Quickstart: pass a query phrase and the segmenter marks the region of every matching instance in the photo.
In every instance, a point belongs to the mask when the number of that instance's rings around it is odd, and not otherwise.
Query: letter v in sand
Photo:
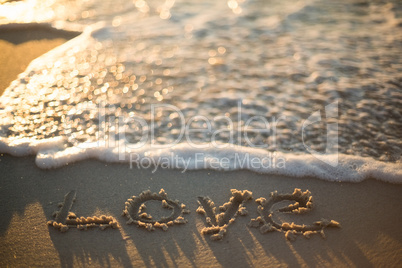
[[[217,214],[217,210],[213,201],[208,197],[199,197],[198,199],[199,207],[196,212],[205,215],[206,219],[206,224],[209,226],[202,229],[202,234],[211,234],[211,240],[221,240],[226,233],[228,226],[234,222],[235,218],[239,215],[243,216],[248,214],[245,208],[244,203],[251,199],[252,199],[252,192],[246,190],[242,191],[239,191],[235,189],[231,189],[232,196],[228,202],[219,207],[221,213]]]

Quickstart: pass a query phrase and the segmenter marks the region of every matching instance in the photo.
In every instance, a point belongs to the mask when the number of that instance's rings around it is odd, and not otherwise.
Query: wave
[[[81,34],[38,58],[6,90],[0,98],[0,152],[17,156],[36,155],[36,164],[41,168],[55,168],[90,158],[107,162],[126,163],[132,167],[195,169],[236,170],[245,169],[261,173],[298,177],[308,176],[331,181],[356,182],[371,178],[393,183],[402,183],[401,163],[400,108],[402,78],[395,67],[400,60],[398,45],[401,39],[394,34],[399,27],[396,22],[374,21],[367,7],[357,5],[349,12],[344,12],[343,6],[320,1],[313,1],[307,5],[276,4],[275,9],[270,5],[260,5],[263,1],[247,2],[238,9],[229,10],[225,2],[215,3],[183,4],[170,7],[169,13],[158,13],[160,9],[150,6],[146,14],[130,3],[119,13],[103,8],[77,14],[86,15],[79,18],[73,15],[57,20],[55,15],[25,23],[15,19],[0,28],[12,30],[22,27],[62,30]],[[176,134],[183,128],[179,116],[165,111],[151,120],[150,106],[159,104],[175,106],[187,120],[196,117],[212,119],[212,132],[223,134],[217,138],[217,147],[208,146],[209,137],[192,136],[202,149],[183,143],[161,149],[147,144],[139,148],[115,141],[113,146],[95,142],[102,127],[98,118],[103,115],[106,127],[113,128],[116,117],[139,118],[145,127],[154,121],[157,142],[168,144],[176,140]],[[339,136],[338,154],[314,155],[307,152],[302,133],[307,134],[307,143],[313,151],[325,150],[327,127],[336,125]],[[265,149],[229,144],[224,130],[241,128],[235,135],[242,134],[244,125],[249,126],[247,135],[255,145],[275,145]],[[133,143],[139,139],[139,125],[133,124],[127,133],[119,129],[114,130],[116,135],[124,134]],[[324,118],[328,111],[319,112],[332,103],[340,103],[335,116]],[[277,134],[257,132],[267,126],[277,122]],[[318,117],[303,132],[303,122],[318,111]],[[102,102],[107,102],[103,113],[97,109]],[[115,5],[113,1],[102,1],[106,7]],[[209,4],[216,5],[212,13],[207,12]],[[100,2],[91,1],[90,6],[96,8]],[[194,120],[194,128],[203,126]],[[279,17],[275,14],[279,9],[283,11]],[[366,22],[373,26],[367,29]],[[379,8],[377,13],[386,12]],[[355,20],[358,14],[360,24]],[[44,7],[51,10],[53,5]]]
[[[56,138],[34,142],[27,140],[20,140],[16,143],[8,143],[4,138],[0,138],[0,152],[6,153],[16,156],[24,156],[36,154],[36,165],[43,169],[58,168],[79,161],[94,159],[110,163],[126,163],[131,168],[151,168],[155,171],[159,169],[170,168],[180,169],[184,172],[188,170],[207,169],[232,171],[244,169],[260,173],[272,175],[280,175],[300,178],[305,177],[313,177],[327,181],[348,182],[360,182],[366,179],[375,179],[386,182],[395,183],[402,183],[402,171],[399,163],[386,163],[367,157],[356,156],[341,154],[332,154],[316,156],[309,154],[297,154],[277,152],[267,152],[266,150],[241,146],[225,144],[219,144],[220,149],[209,144],[199,144],[197,149],[190,145],[182,143],[162,149],[147,145],[131,150],[128,145],[122,143],[118,146],[110,148],[103,144],[95,143],[76,146],[63,149],[64,138]]]

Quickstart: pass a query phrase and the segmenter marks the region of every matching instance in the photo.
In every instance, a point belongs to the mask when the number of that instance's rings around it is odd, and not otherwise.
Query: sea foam
[[[124,144],[111,149],[94,143],[92,148],[88,145],[61,149],[62,139],[49,139],[51,140],[32,143],[22,141],[18,144],[8,145],[0,140],[0,151],[6,153],[17,156],[36,154],[36,163],[38,167],[45,169],[62,167],[68,164],[88,159],[97,159],[101,161],[113,163],[126,163],[127,168],[150,168],[154,170],[169,168],[174,168],[184,171],[202,169],[229,170],[248,170],[264,174],[280,175],[300,178],[305,177],[313,177],[329,181],[348,182],[358,182],[371,178],[393,183],[402,183],[402,171],[399,163],[388,163],[377,161],[372,158],[342,154],[322,155],[318,158],[310,154],[274,153],[265,150],[234,145],[224,149],[211,147],[203,149],[195,148],[186,144],[179,144],[165,149],[154,149],[149,144],[134,150],[125,149],[123,153]],[[337,166],[332,166],[326,163],[338,161]]]
[[[0,152],[17,156],[36,155],[36,164],[41,168],[55,168],[90,158],[108,162],[125,163],[132,167],[196,169],[238,170],[245,169],[261,173],[298,177],[310,176],[326,180],[358,182],[370,178],[396,183],[402,182],[401,163],[402,142],[400,138],[401,121],[402,79],[399,65],[401,61],[399,26],[399,1],[391,1],[394,8],[381,8],[381,4],[372,3],[370,7],[345,2],[346,7],[317,0],[306,3],[281,3],[262,5],[257,1],[244,2],[232,10],[225,2],[209,1],[189,4],[185,1],[171,5],[146,3],[146,9],[139,8],[132,2],[122,1],[120,10],[116,10],[116,1],[89,1],[83,6],[70,9],[62,16],[57,15],[62,11],[54,6],[65,1],[54,1],[41,7],[48,15],[43,17],[34,12],[29,22],[8,17],[9,28],[27,25],[82,32],[82,34],[36,59],[6,90],[0,98]],[[394,20],[373,21],[369,10],[376,10],[382,17]],[[356,23],[356,13],[363,23]],[[14,8],[11,2],[7,8]]]

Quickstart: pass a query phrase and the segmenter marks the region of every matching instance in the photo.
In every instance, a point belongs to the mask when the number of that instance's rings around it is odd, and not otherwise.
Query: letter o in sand
[[[184,224],[188,221],[184,218],[184,214],[188,214],[190,211],[186,209],[185,205],[176,200],[175,201],[168,198],[166,193],[162,188],[159,193],[153,193],[149,190],[143,192],[138,196],[133,196],[125,202],[125,208],[122,215],[128,218],[127,224],[135,224],[139,227],[143,227],[149,231],[155,230],[155,228],[159,228],[167,232],[168,227],[177,224]],[[152,200],[161,202],[163,208],[168,209],[172,211],[168,217],[161,217],[159,220],[153,219],[152,215],[146,214],[146,208],[145,203]]]

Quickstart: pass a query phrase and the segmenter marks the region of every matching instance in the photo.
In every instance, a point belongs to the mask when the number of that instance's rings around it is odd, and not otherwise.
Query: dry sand
[[[16,26],[12,27],[7,25],[3,26],[0,26],[0,77],[0,95],[2,95],[4,91],[17,76],[24,71],[32,60],[52,49],[62,44],[77,35],[76,33],[52,30],[45,26],[39,26],[35,25],[15,28]]]
[[[402,261],[402,234],[399,229],[402,218],[400,207],[402,185],[396,185],[370,180],[360,183],[343,183],[327,182],[311,178],[298,179],[256,174],[248,171],[221,172],[204,170],[181,173],[177,170],[158,170],[155,174],[149,169],[130,169],[128,164],[107,164],[93,160],[72,164],[63,168],[51,170],[41,170],[35,166],[33,157],[16,158],[4,154],[0,159],[1,174],[0,187],[1,214],[0,231],[1,241],[0,266],[47,266],[51,267],[92,266],[122,266],[126,267],[149,266],[222,266],[226,267],[265,266],[327,266],[388,267],[397,266]],[[294,214],[276,213],[275,220],[279,222],[292,222],[309,225],[322,218],[337,220],[342,228],[329,228],[325,230],[326,240],[316,233],[308,239],[298,235],[295,241],[288,241],[283,232],[272,232],[261,235],[260,230],[246,226],[250,220],[258,216],[256,199],[262,197],[269,198],[270,192],[291,193],[296,188],[310,190],[314,200],[314,209],[304,214]],[[159,192],[162,187],[170,198],[185,204],[191,213],[184,216],[188,223],[170,226],[167,231],[157,228],[153,231],[126,224],[127,218],[122,216],[126,201],[134,195],[138,196],[144,190]],[[252,191],[253,199],[245,203],[248,215],[239,217],[227,228],[227,232],[221,241],[212,241],[209,236],[201,233],[205,225],[205,217],[197,212],[197,196],[208,196],[219,206],[230,200],[230,189],[247,190]],[[71,210],[78,216],[113,216],[121,227],[117,228],[79,230],[73,227],[63,233],[48,224],[54,211],[58,210],[58,204],[70,190],[76,190],[76,199]]]

